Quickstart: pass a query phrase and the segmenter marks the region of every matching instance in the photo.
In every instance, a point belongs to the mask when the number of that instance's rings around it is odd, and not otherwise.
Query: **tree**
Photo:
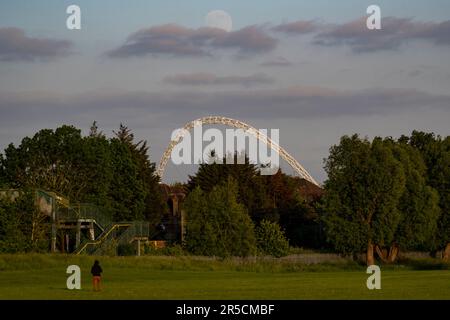
[[[236,182],[230,178],[225,182],[215,187],[208,193],[203,191],[198,187],[186,198],[185,207],[187,216],[186,235],[186,246],[188,250],[195,254],[225,257],[232,256],[248,256],[256,253],[256,242],[254,232],[254,226],[244,206],[237,201],[238,190]]]
[[[33,192],[25,191],[18,198],[12,199],[4,197],[0,198],[0,252],[16,253],[17,252],[25,252],[31,250],[46,250],[49,244],[48,237],[48,232],[47,221],[43,221],[43,215],[39,213],[34,204]]]
[[[23,251],[26,246],[26,237],[21,229],[21,217],[16,210],[16,207],[13,202],[6,199],[0,199],[0,251],[2,252],[11,253]]]
[[[125,126],[121,124],[118,132],[114,132],[117,139],[125,145],[129,150],[136,166],[137,174],[137,180],[141,183],[145,193],[144,200],[144,210],[143,212],[144,218],[152,224],[155,225],[161,220],[163,214],[167,211],[167,207],[165,203],[159,186],[160,178],[156,174],[156,167],[155,163],[151,162],[149,156],[149,148],[146,141],[141,140],[135,143],[134,140],[134,134]]]
[[[81,130],[68,126],[61,126],[54,131],[47,129],[41,130],[31,138],[25,137],[17,148],[11,143],[5,151],[5,156],[2,162],[5,178],[9,186],[15,188],[34,188],[55,191],[69,198],[71,202],[91,202],[105,207],[109,207],[107,192],[113,175],[111,163],[111,154],[108,140],[103,136],[99,135],[95,136],[81,137]]]
[[[447,136],[442,142],[442,152],[437,162],[437,168],[440,168],[435,186],[439,193],[440,199],[441,215],[439,219],[438,226],[439,230],[437,240],[438,247],[444,248],[443,258],[446,260],[450,260],[450,137]]]
[[[257,228],[255,232],[257,241],[258,249],[264,254],[271,255],[276,257],[280,257],[285,256],[289,254],[289,243],[279,225],[276,223],[265,220],[263,220]]]
[[[184,245],[188,251],[198,255],[207,255],[211,252],[216,252],[217,237],[214,228],[214,224],[209,217],[208,208],[208,204],[206,196],[200,187],[196,187],[189,195],[184,202],[184,207],[187,212],[187,217],[185,241]]]
[[[263,180],[256,165],[251,163],[247,155],[235,153],[234,155],[229,155],[220,162],[216,159],[213,151],[209,162],[200,164],[198,171],[194,176],[189,176],[188,186],[188,190],[194,190],[198,185],[203,191],[208,192],[225,181],[230,177],[236,181],[238,190],[238,201],[246,207],[250,215],[254,221],[261,220],[261,215],[264,217],[265,209],[269,207],[266,196],[266,192]],[[237,162],[239,157],[243,157],[242,164]]]
[[[131,152],[129,148],[117,138],[112,138],[110,144],[112,155],[113,170],[115,174],[110,186],[109,192],[112,202],[113,217],[114,221],[124,221],[143,220],[144,218],[145,200],[145,192],[144,185],[139,178],[138,167],[134,160]]]
[[[278,222],[284,231],[292,246],[299,246],[313,248],[323,248],[327,246],[326,242],[323,235],[321,223],[317,210],[317,200],[308,200],[304,198],[300,191],[301,185],[305,180],[285,174],[279,169],[276,174],[262,177],[267,191],[267,197],[273,214],[266,214],[265,219],[269,218],[273,222]]]
[[[438,221],[438,230],[435,241],[438,248],[444,249],[443,259],[447,260],[450,259],[450,136],[443,139],[439,136],[436,137],[433,133],[428,133],[413,131],[411,137],[402,137],[402,141],[408,143],[420,152],[425,162],[427,169],[427,183],[439,192],[439,205],[441,210],[441,214]]]
[[[396,245],[405,249],[416,250],[430,250],[433,246],[433,240],[437,231],[437,221],[440,215],[439,200],[439,196],[436,190],[427,185],[426,172],[426,166],[419,151],[411,146],[400,141],[395,142],[391,139],[386,139],[385,143],[391,148],[395,158],[400,162],[403,168],[405,176],[405,189],[399,201],[398,208],[401,214],[401,218],[395,236]],[[390,256],[390,263],[394,260],[396,256]]]
[[[189,179],[188,190],[194,190],[197,186],[208,192],[231,176],[238,184],[238,201],[245,205],[254,223],[259,224],[263,219],[278,223],[285,231],[287,236],[293,245],[321,248],[326,245],[318,215],[313,203],[309,203],[301,197],[300,192],[301,179],[297,177],[291,177],[278,170],[276,174],[264,176],[260,175],[257,166],[250,163],[248,157],[244,154],[235,154],[219,161],[213,152],[208,162],[200,165],[198,172]],[[237,164],[238,157],[245,157],[242,164]],[[231,163],[226,160],[231,158],[235,161]]]
[[[91,134],[83,138],[82,145],[82,153],[83,157],[82,166],[77,169],[85,173],[80,174],[86,182],[86,186],[83,192],[80,196],[79,201],[93,204],[103,208],[104,212],[111,214],[111,198],[108,196],[112,181],[115,177],[114,173],[112,149],[108,140],[104,135],[99,134],[95,135]]]
[[[107,139],[98,129],[96,122],[91,125],[89,136],[83,137],[80,130],[71,126],[61,126],[55,130],[45,129],[41,130],[32,137],[25,137],[17,148],[12,143],[6,148],[5,153],[0,159],[0,183],[12,188],[28,188],[55,191],[69,198],[71,203],[87,202],[101,207],[104,212],[114,214],[114,219],[125,220],[145,219],[152,222],[158,222],[164,209],[164,204],[159,187],[159,179],[155,174],[155,164],[150,162],[147,143],[142,141],[134,143],[134,137],[129,129],[122,125],[117,133],[117,138]]]
[[[49,129],[41,130],[31,138],[25,137],[17,148],[11,143],[5,151],[4,167],[7,179],[11,186],[17,188],[28,187],[43,188],[51,190],[56,190],[75,199],[85,186],[84,182],[76,168],[81,157],[81,134],[79,130],[69,126],[62,126],[54,131]]]
[[[340,144],[330,149],[330,154],[325,164],[325,169],[328,174],[328,179],[325,183],[324,209],[326,213],[324,219],[328,239],[338,251],[346,253],[354,253],[366,251],[366,261],[368,265],[374,264],[374,244],[387,245],[392,243],[401,217],[397,207],[399,199],[403,193],[405,181],[403,169],[400,164],[394,157],[391,150],[387,147],[380,138],[375,138],[371,144],[367,139],[362,140],[356,134],[350,137],[346,136],[341,138]]]

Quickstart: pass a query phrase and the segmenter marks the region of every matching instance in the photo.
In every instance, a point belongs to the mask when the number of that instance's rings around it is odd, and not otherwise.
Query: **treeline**
[[[81,131],[73,126],[61,126],[55,130],[45,129],[38,132],[32,137],[25,137],[17,147],[11,143],[0,157],[0,188],[16,188],[22,190],[44,189],[57,192],[69,198],[72,203],[90,203],[96,205],[115,221],[147,220],[152,223],[157,223],[167,208],[159,188],[159,179],[155,174],[155,164],[150,161],[146,141],[134,141],[134,136],[128,128],[122,125],[112,138],[108,138],[98,130],[95,121],[88,136],[82,136]],[[24,229],[30,229],[41,219],[36,213],[35,218],[30,220],[31,214],[20,214],[24,211],[17,207],[15,218],[11,217],[15,205],[3,199],[0,203],[0,241],[15,238],[11,234],[14,224],[19,224]],[[31,233],[23,230],[24,237],[31,240]],[[3,245],[2,250],[7,252],[9,246]]]
[[[244,155],[234,154],[234,165],[225,159],[220,162],[212,152],[210,162],[200,165],[195,175],[191,176],[185,186],[187,197],[183,205],[186,213],[186,234],[184,248],[193,254],[224,256],[266,254],[281,256],[288,253],[289,246],[331,250],[341,253],[357,255],[365,252],[369,265],[377,257],[386,262],[394,262],[400,250],[416,250],[443,253],[444,258],[450,256],[450,137],[442,138],[433,134],[414,131],[409,137],[364,139],[356,135],[342,137],[339,144],[332,147],[324,165],[329,178],[324,184],[323,196],[308,199],[301,191],[302,179],[284,174],[279,170],[275,175],[261,176],[257,167]],[[16,188],[28,192],[36,188],[56,191],[68,197],[71,202],[85,202],[99,206],[116,221],[147,220],[156,226],[167,209],[155,171],[155,164],[150,161],[146,141],[136,141],[130,130],[122,125],[112,138],[107,138],[94,123],[88,136],[83,136],[78,128],[63,126],[54,130],[41,130],[32,137],[25,137],[17,147],[11,143],[0,157],[0,188]],[[40,215],[33,210],[32,197],[25,195],[15,202],[0,200],[0,250],[15,252],[44,247],[42,243],[47,235]],[[241,164],[237,164],[237,157],[243,157]]]
[[[255,243],[254,229],[271,223],[271,230],[282,229],[292,245],[318,249],[331,249],[338,253],[358,255],[364,252],[368,264],[375,264],[375,255],[385,262],[394,262],[400,250],[415,250],[433,252],[443,251],[443,257],[447,260],[450,253],[450,215],[449,211],[450,155],[450,137],[443,139],[433,134],[414,131],[410,137],[403,136],[398,139],[377,137],[370,141],[356,135],[342,137],[340,144],[332,147],[324,166],[329,177],[324,185],[324,196],[318,201],[306,201],[299,191],[299,179],[284,174],[280,171],[272,176],[260,176],[257,167],[249,162],[246,156],[242,164],[221,165],[227,160],[218,161],[213,154],[209,163],[200,165],[198,172],[189,178],[188,187],[191,193],[186,204],[188,220],[187,243],[190,249],[201,254],[229,254],[228,250],[237,250],[232,252],[242,254],[239,250],[247,248],[246,255],[253,252],[249,243]],[[268,240],[259,242],[257,246],[281,247],[283,235],[274,237],[275,246]],[[222,182],[230,178],[237,183],[228,192]],[[241,206],[236,207],[225,194],[234,195]],[[234,235],[227,240],[218,241],[217,238],[227,234]],[[242,216],[248,215],[251,219],[232,217],[238,213]],[[227,246],[221,249],[217,241],[223,244],[228,242]],[[216,199],[216,193],[222,194],[222,200]],[[268,254],[273,254],[274,250],[265,250]],[[241,229],[243,225],[247,226],[244,233]],[[266,234],[275,233],[266,229]],[[234,155],[236,164],[238,155]]]

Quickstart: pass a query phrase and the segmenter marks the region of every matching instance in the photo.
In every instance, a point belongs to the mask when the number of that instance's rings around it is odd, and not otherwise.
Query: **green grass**
[[[367,274],[364,267],[351,262],[328,264],[306,265],[281,260],[243,259],[222,260],[188,257],[98,257],[104,270],[103,292],[92,292],[89,270],[94,258],[83,256],[43,255],[0,255],[0,299],[450,299],[450,273],[446,264],[435,270],[415,270],[414,266],[396,266],[382,267],[382,290],[367,290],[366,285]],[[71,264],[78,264],[82,270],[82,290],[66,290],[66,267]],[[420,269],[431,263],[422,263]]]

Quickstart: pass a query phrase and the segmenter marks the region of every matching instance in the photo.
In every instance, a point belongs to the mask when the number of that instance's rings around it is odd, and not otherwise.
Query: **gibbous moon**
[[[226,12],[222,10],[213,10],[215,11],[210,11],[206,16],[206,23],[207,27],[221,29],[226,31],[229,32],[232,30],[232,19],[230,15]]]

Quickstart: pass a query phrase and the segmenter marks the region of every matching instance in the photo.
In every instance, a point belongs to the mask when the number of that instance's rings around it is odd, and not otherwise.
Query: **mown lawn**
[[[274,262],[227,262],[212,260],[193,260],[189,258],[157,257],[99,258],[105,272],[102,292],[93,292],[89,272],[89,267],[94,257],[82,257],[35,255],[28,256],[22,255],[12,256],[0,256],[0,299],[450,299],[450,270],[411,270],[406,267],[382,268],[382,290],[368,290],[366,286],[367,275],[364,267],[339,265],[318,266],[291,266]],[[66,290],[66,267],[70,264],[79,264],[82,270],[82,290]]]

